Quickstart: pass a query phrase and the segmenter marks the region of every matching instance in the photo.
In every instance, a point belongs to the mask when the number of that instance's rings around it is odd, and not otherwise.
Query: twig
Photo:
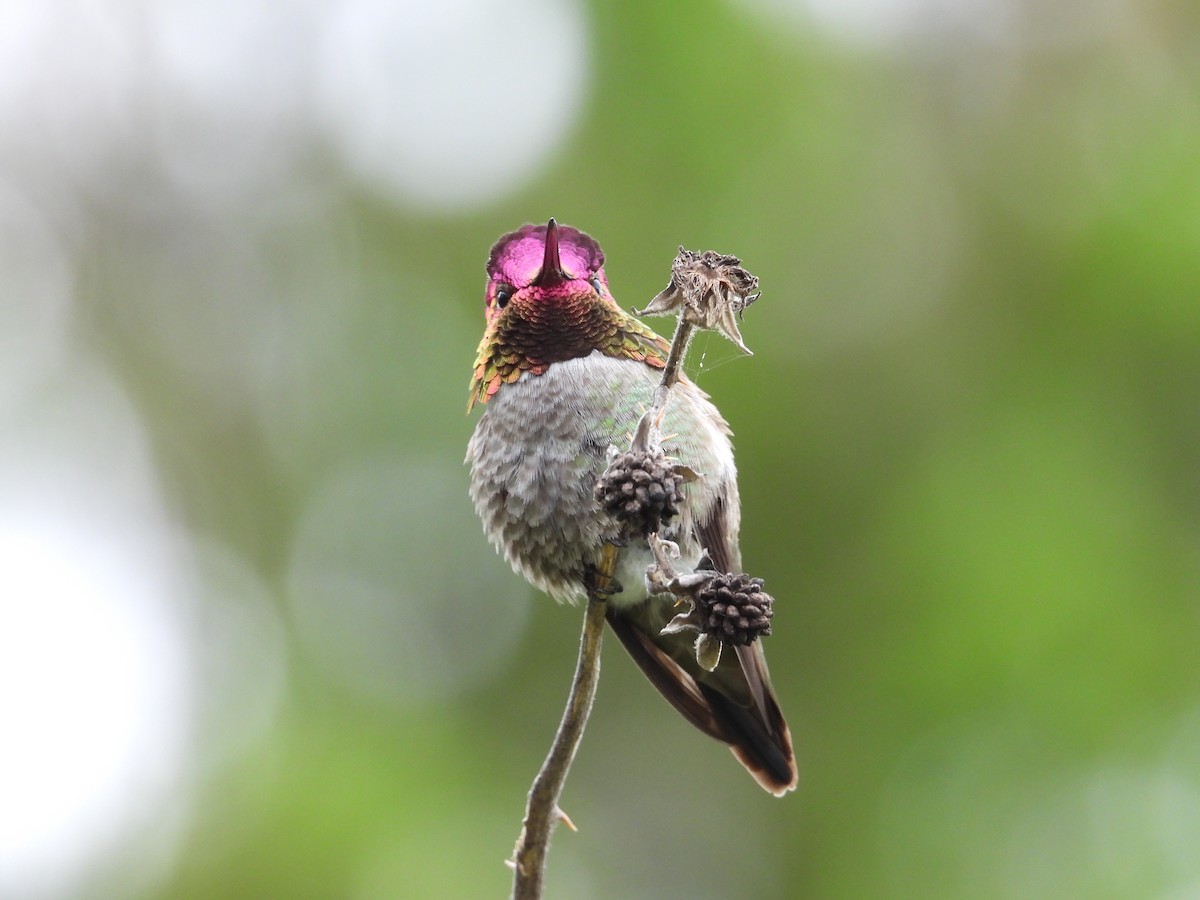
[[[688,344],[695,326],[682,315],[677,323],[669,354],[660,383],[655,392],[652,407],[647,415],[656,421],[665,408],[671,388],[677,383],[681,364]]]
[[[558,802],[592,707],[600,671],[600,655],[607,602],[607,590],[616,566],[618,548],[611,544],[605,544],[586,608],[578,661],[566,708],[549,752],[530,789],[523,826],[512,859],[514,873],[512,897],[516,900],[538,900],[541,896],[550,834],[557,821],[571,822],[560,809]]]

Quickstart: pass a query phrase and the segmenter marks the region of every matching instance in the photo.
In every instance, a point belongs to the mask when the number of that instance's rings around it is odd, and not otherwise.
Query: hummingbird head
[[[558,225],[552,217],[546,225],[526,225],[501,237],[492,248],[487,265],[488,281],[485,298],[486,329],[478,350],[468,409],[476,402],[485,403],[504,384],[515,382],[525,375],[541,375],[554,363],[588,356],[593,352],[643,362],[654,367],[663,366],[668,346],[664,340],[621,309],[612,298],[603,268],[604,254],[597,242],[579,229]]]
[[[557,306],[585,305],[602,300],[612,305],[603,266],[604,254],[598,243],[585,233],[569,226],[559,226],[552,217],[546,225],[527,225],[500,238],[492,248],[487,265],[488,283],[485,301],[485,314],[489,327],[504,315],[514,319],[534,315],[537,307],[549,304]]]

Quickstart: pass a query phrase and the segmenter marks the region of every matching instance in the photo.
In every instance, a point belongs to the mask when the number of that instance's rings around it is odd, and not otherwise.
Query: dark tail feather
[[[691,639],[683,635],[660,635],[661,623],[655,623],[650,603],[626,610],[607,609],[607,618],[620,641],[659,692],[695,727],[726,745],[764,789],[779,797],[796,787],[797,775],[790,734],[772,690],[760,644],[737,648],[737,653],[724,652],[719,667],[710,674],[697,665]]]
[[[738,705],[718,691],[701,684],[700,688],[723,727],[726,737],[722,739],[728,743],[732,752],[764,789],[777,796],[782,796],[796,787],[797,775],[790,734],[773,696],[768,694],[768,707],[777,721],[769,726],[751,710]]]

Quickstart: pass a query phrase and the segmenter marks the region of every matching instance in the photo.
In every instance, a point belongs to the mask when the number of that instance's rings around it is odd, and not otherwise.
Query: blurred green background
[[[610,639],[596,709],[562,802],[581,830],[556,834],[547,896],[569,898],[1182,898],[1200,896],[1200,15],[1190,1],[702,0],[691,5],[523,0],[91,3],[14,0],[0,9],[0,896],[11,897],[504,897],[525,795],[562,711],[582,615],[534,593],[492,553],[465,495],[466,389],[482,325],[483,261],[498,234],[553,215],[596,236],[618,301],[642,306],[665,282],[677,244],[740,254],[764,288],[742,327],[753,359],[715,337],[697,340],[687,367],[732,421],[741,472],[744,562],[778,599],[771,668],[798,747],[802,785],[783,801],[766,796],[731,757],[669,710]]]

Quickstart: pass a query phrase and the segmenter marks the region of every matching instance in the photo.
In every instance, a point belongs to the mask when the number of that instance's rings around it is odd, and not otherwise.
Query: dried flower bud
[[[719,331],[748,355],[752,352],[744,345],[737,322],[746,308],[758,298],[758,279],[743,267],[738,257],[720,254],[710,250],[699,253],[681,247],[673,263],[671,277],[667,287],[656,296],[645,309],[635,312],[639,315],[661,315],[681,310],[683,320],[701,328]]]
[[[623,533],[642,536],[655,533],[679,513],[680,489],[686,475],[668,462],[664,453],[631,450],[615,457],[595,484],[594,495],[601,507],[621,524]]]
[[[741,573],[717,574],[697,590],[695,596],[701,624],[701,631],[727,644],[748,645],[761,636],[770,634],[773,614],[773,598],[762,590],[764,580]]]

